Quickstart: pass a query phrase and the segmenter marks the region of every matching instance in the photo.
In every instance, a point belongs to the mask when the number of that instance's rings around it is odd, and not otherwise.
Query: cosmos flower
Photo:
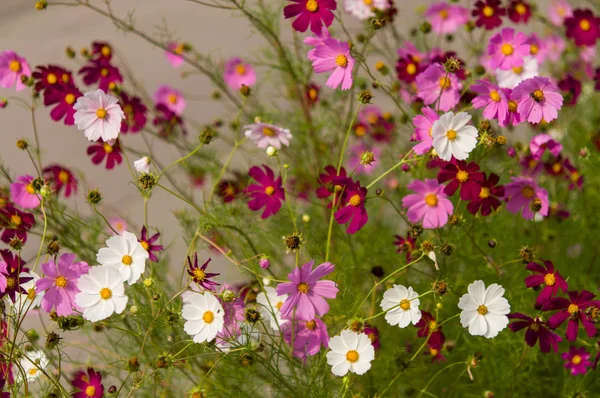
[[[569,289],[566,281],[558,271],[556,271],[552,262],[548,260],[545,260],[543,265],[531,261],[526,267],[527,270],[534,272],[534,275],[526,276],[525,281],[526,287],[537,289],[543,285],[535,303],[542,304],[551,298],[557,296],[560,289],[564,294]]]
[[[367,188],[361,186],[359,181],[354,182],[348,178],[343,186],[344,188],[344,194],[340,209],[335,212],[335,219],[338,224],[345,224],[349,222],[346,232],[349,234],[354,234],[364,226],[368,220],[368,214],[365,207],[365,203],[367,192]]]
[[[212,341],[223,328],[224,324],[224,310],[219,301],[214,295],[208,292],[202,293],[187,291],[182,295],[183,303],[182,316],[186,321],[184,325],[184,331],[193,338],[194,343],[200,343]]]
[[[28,280],[27,282],[21,284],[21,286],[26,293],[16,295],[16,299],[14,303],[7,300],[7,304],[15,306],[19,312],[25,309],[35,309],[39,307],[45,294],[45,291],[39,291],[36,287],[36,282],[42,278],[34,271],[28,271],[19,273],[19,279]],[[1,270],[3,262],[0,260],[0,270]]]
[[[470,89],[479,95],[471,101],[475,109],[484,108],[483,115],[487,120],[497,119],[500,125],[505,124],[508,117],[508,100],[504,93],[499,86],[493,84],[486,80],[477,80],[475,84],[472,85]]]
[[[530,5],[526,1],[522,0],[511,0],[511,1],[507,8],[509,19],[515,23],[527,23],[532,14]]]
[[[569,74],[559,81],[557,85],[560,90],[564,93],[565,103],[567,105],[575,105],[581,93],[582,86],[581,81]]]
[[[329,87],[335,89],[341,85],[341,90],[347,90],[351,88],[353,83],[352,70],[354,66],[355,60],[350,54],[350,48],[348,43],[332,38],[324,39],[322,44],[316,46],[312,51],[312,56],[311,60],[314,72],[319,73],[333,71],[325,84]]]
[[[518,111],[522,118],[532,123],[540,123],[543,119],[546,123],[558,118],[558,111],[562,108],[563,102],[563,98],[558,89],[548,78],[542,77],[534,77],[523,81],[515,88],[512,94],[513,98],[518,102]]]
[[[20,359],[20,364],[16,379],[16,383],[22,383],[25,379],[30,384],[34,383],[43,373],[42,373],[48,366],[50,362],[48,358],[43,351],[39,350],[29,352]]]
[[[516,321],[509,324],[509,328],[514,332],[517,332],[527,327],[525,334],[525,342],[531,347],[535,346],[536,343],[539,339],[540,351],[547,354],[551,349],[558,353],[558,343],[562,341],[561,337],[547,328],[547,324],[539,317],[535,317],[535,319],[520,313],[508,314],[508,318]]]
[[[0,53],[0,87],[5,88],[11,88],[14,84],[17,92],[21,91],[27,87],[26,84],[22,82],[22,78],[31,76],[31,71],[27,62],[24,58],[21,57],[13,51],[6,50]]]
[[[401,328],[408,326],[411,322],[414,326],[420,320],[422,315],[419,309],[420,301],[416,292],[412,288],[394,284],[393,287],[385,291],[380,306],[385,312],[385,320],[392,326],[397,325]]]
[[[298,16],[291,25],[297,31],[304,32],[308,29],[309,25],[312,32],[318,35],[321,33],[323,26],[328,27],[331,25],[334,19],[334,15],[332,11],[336,10],[337,6],[335,0],[288,0],[293,3],[286,6],[283,11],[286,19]]]
[[[256,83],[256,74],[252,66],[241,59],[237,57],[233,57],[226,62],[224,67],[223,78],[226,84],[231,88],[238,91],[242,86],[242,85],[250,87]]]
[[[431,65],[416,77],[416,81],[417,93],[418,97],[422,99],[425,105],[433,105],[434,108],[445,112],[448,111],[458,104],[460,97],[460,91],[462,85],[454,74],[446,72],[444,68],[441,64],[436,63]]]
[[[432,29],[435,33],[442,34],[450,34],[456,32],[460,26],[464,25],[469,19],[469,13],[468,9],[461,6],[445,3],[447,2],[437,2],[429,6],[424,15],[427,21],[432,25]]]
[[[593,363],[589,360],[591,355],[582,347],[578,348],[574,347],[570,347],[569,351],[562,354],[562,359],[566,361],[564,365],[565,368],[570,370],[571,374],[574,376],[587,373],[588,368],[592,367]]]
[[[192,280],[201,287],[207,290],[213,290],[214,287],[220,285],[210,279],[220,275],[219,273],[207,273],[206,270],[212,258],[210,258],[201,266],[198,265],[198,258],[197,253],[194,253],[194,260],[193,265],[190,256],[187,257],[188,267],[187,271],[189,276],[192,277]]]
[[[92,322],[97,322],[110,317],[113,313],[120,314],[125,310],[128,298],[125,294],[124,284],[122,281],[121,273],[113,267],[105,266],[95,266],[89,268],[89,273],[81,276],[76,287],[81,291],[75,297],[75,301],[77,305],[83,312],[83,318]]]
[[[135,283],[145,271],[145,263],[149,256],[148,252],[145,250],[134,234],[124,230],[123,235],[115,235],[109,238],[106,242],[106,247],[100,248],[97,254],[96,258],[99,264],[116,269],[121,275],[122,281],[131,285]]]
[[[572,16],[573,12],[571,7],[567,0],[551,0],[548,11],[550,21],[556,26],[560,27],[563,26],[565,19]]]
[[[23,243],[27,243],[27,231],[29,231],[35,223],[35,220],[33,214],[22,211],[11,205],[9,205],[0,210],[0,214],[4,229],[0,239],[5,243],[9,243],[14,238],[18,239]]]
[[[153,120],[153,125],[157,126],[159,130],[158,132],[161,137],[168,138],[174,134],[178,129],[183,135],[187,135],[187,130],[184,123],[183,118],[172,111],[164,104],[157,104],[156,109],[155,117]]]
[[[50,112],[51,118],[55,121],[59,121],[64,118],[64,125],[72,125],[75,123],[74,116],[76,112],[74,104],[83,94],[73,85],[60,85],[60,87],[56,89],[46,89],[44,93],[44,106],[56,105]]]
[[[538,212],[541,216],[548,216],[548,194],[546,190],[538,186],[534,180],[528,177],[511,177],[512,182],[505,185],[505,199],[507,203],[507,210],[515,214],[521,213],[522,217],[528,220],[533,220],[535,213],[531,210],[531,205],[534,200],[539,200],[539,204],[540,208]]]
[[[92,59],[99,60],[104,60],[108,61],[108,60],[112,59],[113,51],[111,46],[108,42],[104,42],[94,41],[92,45],[91,53]]]
[[[75,375],[71,383],[76,388],[80,391],[73,394],[73,398],[102,398],[104,395],[104,387],[102,383],[102,378],[101,374],[92,368],[88,368],[87,373],[79,370]]]
[[[292,353],[296,358],[304,359],[308,356],[316,355],[320,351],[321,347],[328,347],[329,343],[329,337],[325,323],[319,318],[307,321],[303,320],[295,320],[292,327],[292,322],[287,322],[281,327],[284,339],[289,345],[293,344],[294,348]]]
[[[380,10],[382,11],[388,9],[390,5],[387,0],[344,0],[344,5],[345,11],[349,13],[359,20],[363,21],[367,19],[371,18],[375,16],[374,9]]]
[[[187,103],[184,97],[180,91],[170,86],[166,85],[160,85],[155,92],[153,96],[153,100],[157,105],[160,104],[164,105],[168,109],[177,115],[182,115],[186,107]]]
[[[138,159],[133,162],[135,168],[137,172],[142,173],[148,173],[150,170],[150,158],[146,156],[142,157],[143,158]]]
[[[472,200],[479,196],[481,190],[480,185],[484,179],[484,174],[479,171],[479,166],[474,162],[467,163],[461,160],[453,159],[442,166],[437,176],[438,183],[449,182],[444,189],[444,193],[449,196],[453,196],[460,187],[460,198],[463,200]]]
[[[125,116],[121,123],[121,133],[127,133],[129,132],[134,133],[138,132],[145,127],[147,120],[146,114],[147,110],[146,106],[144,105],[139,97],[129,95],[124,91],[120,91],[120,102]]]
[[[412,148],[417,155],[422,155],[428,152],[432,146],[432,135],[431,133],[433,125],[439,118],[439,114],[429,107],[421,108],[422,115],[416,115],[413,119],[413,124],[415,127],[414,133],[415,139],[420,142]]]
[[[356,333],[349,330],[343,330],[340,335],[332,338],[329,342],[330,351],[326,355],[328,364],[332,366],[332,373],[339,377],[345,376],[349,372],[355,373],[359,375],[365,374],[371,367],[371,362],[374,358],[375,351],[368,336],[363,333]]]
[[[437,183],[437,181],[432,179],[427,179],[423,181],[415,180],[406,186],[417,193],[413,194],[409,194],[402,199],[402,205],[408,209],[407,215],[409,220],[413,223],[422,222],[425,229],[430,229],[442,227],[448,222],[448,216],[452,213],[454,209],[452,204],[443,191],[444,186]]]
[[[87,139],[94,142],[100,139],[105,142],[116,139],[121,129],[121,121],[126,117],[118,103],[118,99],[106,94],[101,89],[85,93],[83,97],[79,97],[74,106],[75,111],[74,120],[78,130],[83,131]]]
[[[452,111],[441,116],[439,120],[435,121],[432,127],[432,131],[433,145],[440,159],[448,161],[453,157],[460,161],[468,158],[470,152],[476,147],[478,134],[477,128],[466,124],[471,120],[471,116],[465,112],[460,112],[455,115]]]
[[[541,159],[545,151],[547,150],[555,157],[559,156],[563,148],[561,144],[553,139],[551,135],[543,133],[535,136],[531,139],[529,146],[531,155],[533,159],[537,161]]]
[[[282,144],[288,147],[292,136],[289,129],[285,129],[272,124],[260,122],[244,126],[245,132],[244,131],[245,136],[254,142],[258,148],[265,149],[269,146],[273,146],[274,148],[281,149]]]
[[[507,70],[496,69],[495,75],[500,87],[505,88],[514,89],[518,84],[527,79],[538,76],[539,72],[539,66],[536,58],[529,56],[523,57],[523,65],[518,67],[514,67]]]
[[[60,193],[64,189],[64,196],[68,198],[73,194],[77,194],[78,182],[74,174],[69,169],[57,164],[53,164],[43,169],[44,178],[51,183],[52,187],[55,192]]]
[[[487,53],[491,56],[489,66],[492,70],[498,68],[502,70],[508,70],[512,68],[523,66],[523,58],[530,54],[530,45],[527,44],[528,38],[524,33],[518,32],[515,35],[515,30],[511,28],[505,28],[500,32],[490,38]]]
[[[538,63],[538,64],[542,64],[546,58],[548,54],[548,50],[546,45],[546,41],[538,37],[537,34],[533,33],[529,35],[527,44],[531,45],[530,46],[530,56],[534,57]]]
[[[510,311],[510,306],[507,300],[503,297],[505,290],[502,286],[496,284],[492,284],[486,288],[483,281],[478,280],[468,285],[468,293],[463,295],[459,301],[458,306],[462,311],[460,317],[461,323],[464,328],[468,327],[469,333],[474,336],[483,336],[487,338],[493,338],[508,325],[509,321],[507,315]]]
[[[468,203],[467,210],[474,215],[481,209],[481,216],[487,216],[491,214],[492,210],[495,210],[499,208],[501,204],[500,200],[505,196],[505,190],[503,185],[497,185],[499,181],[499,176],[493,173],[488,176],[484,173],[484,179],[479,183],[480,187],[480,190],[478,195]]]
[[[29,175],[24,175],[18,177],[10,186],[11,198],[13,202],[22,208],[27,209],[32,209],[38,207],[40,204],[40,199],[33,184],[34,178]]]
[[[581,292],[575,291],[567,291],[568,298],[560,297],[555,297],[545,301],[542,307],[543,311],[559,310],[548,319],[548,325],[554,330],[563,323],[568,320],[566,334],[566,338],[570,341],[576,341],[579,329],[580,320],[586,332],[589,337],[595,337],[597,333],[596,326],[589,317],[586,310],[590,308],[600,308],[600,301],[594,300],[595,295],[589,291],[583,290]]]
[[[518,112],[518,103],[513,98],[512,90],[508,88],[501,88],[502,91],[506,97],[508,102],[507,101],[508,115],[503,124],[499,123],[500,127],[504,127],[509,125],[514,126],[521,124],[521,118]]]
[[[87,149],[87,154],[91,157],[92,163],[96,164],[101,164],[106,157],[106,163],[105,167],[109,170],[122,163],[121,149],[119,140],[116,140],[112,145],[106,142],[102,143],[101,142],[90,145]]]
[[[146,226],[143,226],[140,236],[139,241],[142,247],[148,252],[149,256],[149,260],[154,262],[158,262],[158,258],[154,252],[159,252],[164,249],[162,245],[158,245],[154,244],[160,237],[160,233],[156,233],[150,237],[147,232]]]
[[[347,177],[345,168],[341,166],[339,173],[337,172],[337,168],[331,165],[329,165],[324,168],[325,173],[320,174],[317,181],[319,186],[316,191],[317,197],[321,199],[329,198],[332,194],[334,195],[333,202],[329,202],[328,207],[330,210],[334,201],[337,208],[343,201],[339,199],[345,194],[344,185],[335,184],[340,181],[346,181]]]
[[[260,306],[260,311],[263,317],[268,320],[271,328],[276,331],[287,321],[281,317],[281,312],[280,310],[288,296],[286,295],[278,295],[274,287],[264,286],[264,292],[258,293],[256,301]]]
[[[478,18],[474,21],[477,27],[483,27],[487,30],[492,30],[501,25],[503,20],[500,18],[506,14],[505,8],[501,6],[500,0],[478,0],[475,4],[472,12],[472,16]]]
[[[34,87],[37,92],[44,92],[44,94],[48,94],[50,92],[63,90],[68,87],[74,87],[72,76],[72,73],[68,70],[56,65],[49,65],[47,66],[37,66],[32,75],[36,82]]]
[[[185,43],[169,42],[167,45],[168,50],[165,50],[165,57],[171,65],[172,67],[177,68],[184,64],[184,59],[181,55],[185,50],[186,46]]]
[[[282,185],[281,176],[276,179],[272,170],[268,166],[263,165],[264,171],[260,167],[254,166],[249,170],[249,176],[257,182],[257,184],[250,184],[245,190],[246,195],[251,199],[248,203],[248,207],[253,211],[258,211],[264,207],[265,209],[260,217],[264,219],[277,213],[281,207],[282,202],[285,200],[285,192]]]
[[[106,230],[109,234],[113,234],[115,230],[117,234],[122,235],[124,231],[126,231],[128,227],[127,221],[124,219],[120,217],[116,216],[111,216],[108,220],[109,225]]]
[[[364,327],[363,332],[370,340],[373,347],[375,351],[379,351],[381,343],[380,340],[380,336],[378,328],[374,326],[371,326],[365,323]]]
[[[398,247],[396,251],[398,253],[406,252],[406,261],[409,262],[412,260],[412,254],[414,250],[415,252],[416,246],[416,238],[408,233],[405,238],[399,235],[395,235],[396,240],[392,243]]]
[[[116,83],[121,83],[123,79],[118,68],[112,65],[106,59],[101,59],[97,60],[92,60],[88,62],[88,64],[79,70],[79,74],[83,75],[83,80],[86,85],[91,85],[98,83],[99,89],[105,93],[116,87]]]
[[[600,38],[600,17],[597,17],[590,9],[575,9],[572,16],[568,17],[563,21],[566,28],[566,36],[574,40],[575,44],[578,46],[594,46],[598,38]]]

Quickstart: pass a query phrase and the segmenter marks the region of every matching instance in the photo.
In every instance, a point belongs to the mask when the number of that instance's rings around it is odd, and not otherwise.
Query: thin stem
[[[390,168],[383,173],[370,183],[366,188],[368,189],[378,182],[387,175],[397,168],[406,163],[410,161],[417,161],[423,159],[421,158],[415,158],[408,160],[408,158],[412,153],[412,148],[400,161]]]

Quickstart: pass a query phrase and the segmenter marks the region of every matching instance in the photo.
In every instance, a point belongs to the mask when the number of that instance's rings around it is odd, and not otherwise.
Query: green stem
[[[172,167],[177,164],[186,160],[190,157],[194,155],[204,144],[202,143],[199,145],[192,151],[186,155],[174,161],[163,169],[158,176],[156,180],[159,181],[163,174]]]
[[[369,184],[366,188],[369,189],[387,175],[394,170],[404,164],[410,161],[417,161],[421,159],[422,158],[416,158],[408,160],[407,161],[408,157],[412,154],[412,148],[401,160],[378,177]]]

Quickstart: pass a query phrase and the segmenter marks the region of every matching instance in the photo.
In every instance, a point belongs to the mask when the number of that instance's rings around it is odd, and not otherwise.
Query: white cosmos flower
[[[140,173],[148,173],[150,169],[150,158],[146,156],[143,157],[135,161],[134,162],[134,166],[136,170]]]
[[[183,303],[182,316],[186,321],[184,325],[184,331],[192,337],[194,342],[199,343],[212,341],[222,329],[224,324],[224,310],[221,304],[212,294],[207,292],[203,294],[196,292],[188,291],[182,295]]]
[[[80,291],[75,297],[76,304],[80,307],[83,312],[83,318],[90,321],[95,322],[108,318],[114,313],[119,314],[123,312],[127,304],[128,298],[125,294],[124,285],[121,275],[116,269],[106,266],[95,266],[90,268],[89,273],[81,276],[78,281],[77,286]]]
[[[219,334],[217,336],[217,342],[216,346],[223,352],[228,352],[233,348],[237,348],[248,345],[250,343],[255,343],[260,341],[260,332],[251,325],[245,322],[238,324],[239,329],[227,331],[227,327]]]
[[[468,285],[468,293],[462,296],[459,301],[458,306],[462,311],[460,315],[461,323],[463,327],[468,327],[470,335],[479,336],[483,336],[487,338],[493,338],[508,325],[509,321],[507,315],[510,311],[510,306],[507,300],[503,297],[505,290],[502,286],[495,284],[490,285],[487,290],[483,281],[478,280]]]
[[[97,261],[102,265],[114,268],[120,272],[123,281],[127,281],[129,285],[134,284],[145,270],[145,265],[146,261],[149,257],[148,253],[138,241],[136,235],[125,230],[121,235],[117,235],[113,236],[106,241],[107,247],[100,249],[97,254]]]
[[[101,139],[105,142],[116,139],[121,129],[121,122],[125,117],[117,98],[106,94],[102,89],[88,92],[78,98],[74,106],[75,111],[74,120],[78,130],[84,131],[85,136],[91,141],[97,141]]]
[[[41,370],[45,370],[49,363],[49,360],[43,351],[39,350],[26,353],[27,358],[23,357],[20,361],[20,365],[25,373],[25,377],[28,383],[35,382],[38,377],[43,374]],[[17,371],[18,373],[16,378],[18,383],[22,382],[24,378],[22,373],[18,369]]]
[[[36,281],[40,279],[40,276],[32,271],[29,272],[21,272],[19,276],[22,278],[26,278],[30,277],[34,279],[22,284],[21,287],[28,293],[22,294],[17,293],[15,303],[14,303],[6,296],[6,303],[10,306],[14,307],[16,311],[23,312],[29,309],[30,310],[38,308],[45,293],[45,291],[40,292],[36,292]]]
[[[421,312],[419,309],[420,302],[418,298],[418,294],[412,288],[394,284],[392,288],[388,289],[384,294],[381,304],[382,309],[386,311],[385,318],[390,325],[397,325],[401,328],[407,327],[410,323],[415,324],[421,319]]]
[[[451,111],[439,117],[441,118],[433,123],[432,130],[433,146],[441,160],[450,161],[453,155],[458,160],[462,160],[467,159],[468,155],[476,146],[478,133],[476,128],[466,124],[471,120],[471,116],[465,112],[459,112],[456,115]]]
[[[365,374],[371,367],[371,362],[374,358],[375,351],[370,339],[366,334],[362,333],[358,334],[349,330],[343,330],[340,335],[332,338],[329,342],[330,351],[326,354],[328,364],[332,366],[332,373],[337,376],[345,376],[349,371],[361,375]]]
[[[245,131],[244,133],[246,137],[255,142],[258,148],[265,149],[270,146],[272,146],[277,149],[281,149],[281,145],[288,146],[292,137],[292,135],[289,129],[282,128],[272,124],[260,122],[256,123],[244,126]]]
[[[505,70],[496,69],[496,78],[500,87],[513,89],[521,82],[525,80],[539,75],[539,66],[537,60],[533,57],[528,56],[523,58],[524,61],[523,66]]]
[[[265,293],[262,292],[257,295],[257,302],[260,306],[260,311],[263,317],[270,320],[270,325],[273,330],[279,330],[279,327],[288,321],[281,318],[280,309],[288,296],[286,295],[277,295],[276,289],[272,287],[264,287]]]
[[[358,19],[363,20],[374,17],[375,13],[373,11],[373,7],[380,10],[384,10],[390,7],[387,0],[345,0],[344,5],[346,13],[348,12]]]

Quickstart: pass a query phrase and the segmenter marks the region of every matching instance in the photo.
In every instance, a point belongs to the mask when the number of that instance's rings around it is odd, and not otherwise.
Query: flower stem
[[[404,164],[410,161],[414,161],[421,160],[421,158],[416,158],[408,160],[408,158],[412,153],[412,148],[400,161],[393,166],[387,170],[368,185],[367,186],[366,188],[369,189],[387,175],[394,170],[403,164]]]

